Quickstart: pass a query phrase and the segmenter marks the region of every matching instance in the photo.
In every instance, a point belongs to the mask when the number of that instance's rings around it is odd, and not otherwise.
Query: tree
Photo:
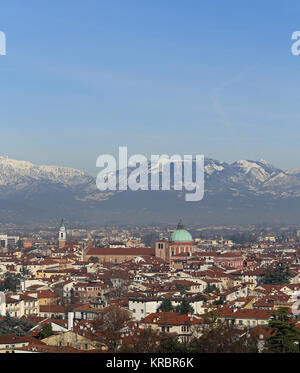
[[[257,352],[257,344],[255,339],[246,331],[240,330],[225,321],[221,321],[216,314],[211,313],[211,314],[205,316],[201,336],[194,341],[197,352],[202,353],[250,353]]]
[[[107,312],[97,319],[94,323],[95,329],[100,332],[100,336],[99,340],[107,347],[108,351],[113,353],[118,352],[121,346],[122,335],[124,334],[129,322],[131,318],[129,311],[125,309],[121,308],[117,306],[112,306],[107,309]]]
[[[181,315],[191,313],[191,314],[194,313],[194,309],[190,304],[190,303],[187,298],[183,298],[181,302],[177,307],[176,305],[176,312],[180,313]]]
[[[21,275],[24,277],[28,276],[31,272],[30,271],[26,266],[22,266],[20,270]]]
[[[161,353],[188,353],[195,352],[195,346],[191,343],[181,343],[176,336],[172,336],[165,334],[161,335],[161,340],[159,345],[156,351],[154,352]]]
[[[0,320],[0,335],[6,335],[15,334],[19,336],[26,336],[28,335],[30,330],[35,324],[25,319],[19,319],[13,318],[7,313],[4,319]]]
[[[175,286],[180,292],[182,295],[186,293],[186,291],[190,289],[190,287],[186,285],[178,283],[176,283]]]
[[[119,352],[132,353],[187,353],[196,352],[194,344],[188,343],[182,343],[179,341],[177,336],[171,336],[167,334],[152,330],[151,328],[146,328],[138,331],[138,333],[130,337],[128,342],[124,341],[124,342]]]
[[[199,294],[197,295],[193,298],[197,301],[203,301],[205,304],[207,301],[207,297],[202,294]]]
[[[12,292],[16,291],[18,285],[19,287],[20,283],[20,274],[15,275],[13,274],[5,274],[5,278],[3,283],[0,283],[0,291],[6,291],[4,290],[14,291]]]
[[[296,321],[292,321],[292,317],[289,313],[289,309],[285,307],[281,307],[272,313],[272,315],[267,327],[266,328],[271,331],[271,336],[267,339],[265,352],[286,353],[292,353],[299,352],[300,332],[296,327]]]
[[[289,265],[286,263],[280,263],[275,267],[277,268],[272,269],[268,268],[266,271],[262,281],[263,284],[280,284],[289,283],[289,281],[292,276],[292,275],[289,269]]]
[[[139,329],[134,335],[129,337],[128,341],[124,339],[120,352],[125,353],[155,353],[157,350],[161,340],[161,334],[157,331],[155,331],[149,328]]]
[[[239,233],[229,236],[229,239],[237,244],[244,244],[254,242],[256,241],[256,237],[252,234],[248,233]]]
[[[174,311],[174,308],[170,299],[168,298],[164,298],[162,302],[158,308],[157,307],[157,311],[168,312]]]
[[[218,288],[213,284],[212,286],[209,282],[203,292],[206,294],[209,294],[213,292],[218,291]]]
[[[49,336],[53,335],[53,332],[51,324],[48,323],[43,325],[42,330],[40,334],[42,339],[45,338],[49,337]]]
[[[94,263],[98,263],[99,262],[99,258],[94,256],[93,256],[89,258],[89,261]]]

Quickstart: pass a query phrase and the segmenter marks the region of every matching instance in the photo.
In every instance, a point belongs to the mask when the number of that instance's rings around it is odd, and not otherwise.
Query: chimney
[[[68,331],[72,330],[73,329],[74,313],[75,312],[68,312]]]

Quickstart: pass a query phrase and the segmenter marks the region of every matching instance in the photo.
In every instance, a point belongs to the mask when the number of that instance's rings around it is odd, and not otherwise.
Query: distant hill
[[[197,202],[184,202],[184,191],[143,191],[101,192],[97,189],[95,179],[82,171],[72,168],[52,166],[39,166],[30,162],[13,160],[6,157],[0,157],[0,219],[2,223],[30,224],[53,223],[63,215],[69,222],[99,225],[106,223],[175,223],[180,216],[186,223],[211,224],[286,223],[295,224],[300,222],[300,169],[283,171],[262,160],[257,161],[241,160],[231,164],[210,159],[205,159],[205,191],[204,200]],[[159,172],[159,167],[149,166],[148,172]]]

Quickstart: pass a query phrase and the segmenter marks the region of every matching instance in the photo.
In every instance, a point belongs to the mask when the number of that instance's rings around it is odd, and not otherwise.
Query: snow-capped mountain
[[[91,178],[82,171],[73,168],[54,166],[39,166],[27,161],[14,160],[7,157],[0,156],[0,185],[13,185],[22,182],[32,180],[48,180],[48,181],[60,183],[71,186],[88,182]]]
[[[155,222],[176,221],[179,215],[187,221],[196,219],[204,223],[236,222],[287,221],[294,222],[300,220],[300,169],[283,171],[264,161],[239,160],[231,164],[211,159],[205,159],[205,189],[204,200],[197,202],[185,202],[184,196],[185,191],[115,191],[102,192],[97,189],[95,179],[84,172],[73,168],[54,166],[44,166],[36,165],[30,162],[13,160],[6,157],[0,157],[0,221],[7,221],[19,223],[54,220],[59,216],[63,216],[75,222],[92,222],[101,224],[105,222]],[[146,172],[150,182],[150,174],[161,173],[162,167],[168,161],[164,161],[157,164],[149,164]],[[129,168],[127,173],[131,173],[133,169]],[[172,168],[171,177],[175,174]]]
[[[206,180],[210,180],[207,186],[211,187],[212,182],[218,182],[221,187],[227,186],[231,188],[236,188],[242,191],[246,190],[258,195],[265,194],[277,194],[279,198],[282,192],[288,192],[288,196],[296,196],[300,191],[298,188],[300,185],[300,170],[293,170],[283,171],[266,162],[265,160],[254,161],[248,160],[240,160],[230,164],[224,162],[220,162],[210,159],[206,161],[205,171],[206,173]]]
[[[0,197],[17,197],[24,194],[30,199],[37,194],[47,193],[47,189],[52,187],[65,189],[74,192],[77,199],[94,199],[99,200],[104,195],[100,195],[93,178],[82,171],[73,168],[57,166],[37,165],[27,161],[18,160],[14,160],[7,157],[0,156]]]

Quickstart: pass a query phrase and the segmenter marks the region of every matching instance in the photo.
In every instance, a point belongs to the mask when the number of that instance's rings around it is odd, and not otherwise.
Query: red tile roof
[[[121,255],[128,255],[128,256],[132,255],[136,256],[151,255],[155,256],[155,249],[153,248],[91,248],[87,250],[86,255]]]

